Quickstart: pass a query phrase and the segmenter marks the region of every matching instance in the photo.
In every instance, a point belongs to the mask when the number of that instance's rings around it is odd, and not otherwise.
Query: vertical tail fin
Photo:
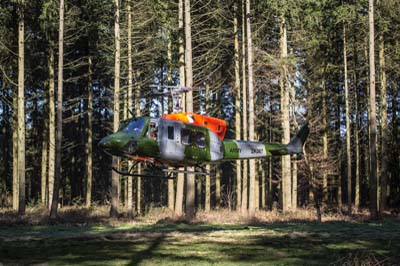
[[[298,132],[291,140],[286,146],[286,148],[289,154],[293,154],[302,153],[303,151],[303,146],[309,134],[308,122],[306,121],[302,126]]]

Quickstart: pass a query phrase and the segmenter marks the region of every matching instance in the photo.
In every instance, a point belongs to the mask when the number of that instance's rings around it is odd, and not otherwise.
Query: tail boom
[[[268,143],[263,142],[247,141],[231,140],[227,139],[223,141],[223,152],[224,154],[223,159],[226,160],[249,159],[270,157],[273,156],[280,156],[294,154],[298,154],[303,152],[303,146],[308,136],[309,132],[308,124],[306,122],[301,128],[298,133],[294,136],[288,144]]]

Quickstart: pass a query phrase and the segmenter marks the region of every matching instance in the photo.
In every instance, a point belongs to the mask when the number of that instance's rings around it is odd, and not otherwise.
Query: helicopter
[[[135,162],[126,173],[117,168],[112,169],[123,176],[132,176],[170,178],[175,178],[177,173],[190,173],[204,175],[212,175],[205,170],[204,165],[210,163],[217,163],[223,161],[252,159],[295,154],[302,154],[303,146],[309,134],[308,122],[304,123],[296,135],[286,144],[239,140],[225,139],[228,124],[225,120],[190,112],[181,112],[179,95],[191,90],[187,88],[173,88],[171,92],[174,102],[174,112],[157,118],[147,116],[135,117],[127,120],[122,123],[118,131],[103,138],[98,144],[107,154],[124,158]],[[167,175],[143,174],[134,174],[134,169],[140,162],[144,162],[150,169],[167,172]],[[190,171],[178,169],[187,166],[197,167],[201,171]]]

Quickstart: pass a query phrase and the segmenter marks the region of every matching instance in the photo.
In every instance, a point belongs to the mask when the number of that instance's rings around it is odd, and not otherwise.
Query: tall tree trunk
[[[53,197],[51,205],[50,216],[54,220],[57,216],[59,193],[59,187],[61,182],[62,168],[61,162],[62,142],[62,121],[63,99],[63,57],[64,27],[64,0],[60,0],[59,11],[59,35],[58,44],[59,48],[58,67],[58,72],[57,95],[57,130],[56,132],[55,171],[54,188],[53,193]]]
[[[355,126],[354,130],[355,142],[356,164],[355,189],[355,198],[354,200],[355,210],[358,211],[360,210],[360,148],[359,133],[360,135],[359,129],[361,125],[359,110],[358,87],[357,67],[358,63],[357,50],[355,44],[358,43],[354,40],[353,52],[354,58],[354,70],[353,74],[354,78],[354,94],[355,106]]]
[[[371,143],[370,139],[371,137],[370,131],[371,133],[370,120],[371,114],[370,103],[368,100],[366,103],[366,112],[368,124],[367,129],[367,131],[368,145],[365,145],[365,150],[364,152],[366,156],[366,167],[365,172],[366,170],[367,181],[371,175],[371,158],[370,147]],[[370,76],[368,76],[366,85],[366,95],[370,95]],[[368,49],[369,49],[369,45],[365,45],[364,53],[366,59],[369,58]],[[367,43],[369,42],[367,39]]]
[[[254,97],[253,66],[253,49],[252,44],[251,21],[250,22],[251,15],[250,4],[250,0],[246,0],[246,23],[248,58],[248,70],[249,92],[248,90],[249,96],[249,140],[254,142],[255,138],[255,127],[254,104]],[[249,197],[249,213],[252,217],[255,213],[255,179],[256,177],[255,160],[249,160],[249,192],[250,190]]]
[[[132,15],[131,4],[132,6],[131,0],[127,1],[128,24],[128,40],[127,38],[128,46],[128,91],[127,95],[128,101],[128,117],[131,118],[132,114],[131,114],[133,107],[133,100],[132,102],[133,94],[133,77],[132,54]],[[128,218],[133,218],[133,177],[128,175],[127,182],[127,204]],[[132,166],[132,162],[128,160],[128,168],[130,169]]]
[[[298,187],[297,189],[298,183],[298,173],[297,160],[296,162],[297,158],[296,155],[293,161],[292,159],[292,170],[291,168],[292,174],[292,210],[296,210],[297,208],[297,199]]]
[[[322,138],[323,144],[323,160],[324,164],[326,164],[328,159],[328,141],[327,114],[327,103],[326,105],[327,97],[326,85],[325,76],[322,81],[322,118],[323,134]],[[323,195],[323,200],[324,204],[328,204],[328,175],[327,171],[328,171],[326,167],[324,167],[323,170],[322,191]]]
[[[351,213],[352,211],[352,172],[351,149],[351,137],[350,114],[350,105],[348,81],[347,57],[346,27],[343,24],[343,47],[344,69],[344,79],[345,91],[346,125],[346,148],[347,170],[347,198],[348,212]]]
[[[50,40],[48,68],[49,68],[49,95],[48,93],[49,101],[49,132],[48,141],[49,145],[48,150],[49,148],[48,163],[48,189],[47,204],[49,211],[52,203],[54,187],[55,165],[55,127],[56,129],[55,120],[55,85],[54,54],[54,45],[53,40]]]
[[[266,171],[267,171],[266,167],[266,163],[264,160],[260,160],[261,170],[261,207],[264,211],[266,208],[266,188],[267,190],[266,183]]]
[[[272,164],[272,159],[271,156],[268,160],[268,192],[266,198],[267,196],[267,207],[270,211],[272,209],[273,203],[273,197],[272,193],[273,189],[273,182],[272,177],[273,179]],[[271,144],[273,142],[272,125],[272,104],[270,104],[269,113],[269,127],[268,140]]]
[[[371,164],[370,187],[370,210],[372,219],[378,219],[377,193],[377,165],[376,142],[377,127],[376,122],[376,104],[375,81],[375,45],[374,41],[375,37],[374,24],[374,0],[369,0],[369,54],[370,76],[370,97],[369,99],[371,112],[369,121],[370,127],[370,150]]]
[[[202,180],[200,179],[196,179],[198,180],[195,180],[196,193],[195,194],[195,208],[199,210],[203,209],[202,208]]]
[[[215,173],[215,199],[216,209],[219,209],[221,206],[221,169],[217,167],[216,166]]]
[[[387,84],[386,72],[385,55],[385,47],[383,33],[379,33],[379,54],[380,76],[380,80],[381,88],[380,86],[381,108],[381,136],[382,140],[381,149],[381,160],[382,162],[380,180],[380,201],[379,212],[381,213],[386,210],[387,194],[388,167],[389,156],[388,143],[389,134],[388,132],[387,105],[387,94],[386,90]]]
[[[168,84],[166,85],[172,85],[172,39],[171,32],[172,31],[168,30],[167,49],[168,70],[168,75],[167,80],[168,78]],[[174,179],[168,179],[168,208],[172,211],[174,211],[175,199]],[[172,112],[172,101],[171,97],[168,97],[168,113]]]
[[[19,197],[19,185],[18,164],[18,130],[18,92],[16,88],[13,92],[13,116],[12,133],[12,137],[13,143],[12,144],[13,150],[12,148],[13,164],[13,183],[12,187],[13,195],[12,197],[13,201],[12,207],[13,205],[13,210],[18,211]]]
[[[192,48],[191,29],[190,0],[185,0],[185,59],[186,81],[186,86],[192,89],[193,83],[192,60]],[[186,181],[186,216],[189,218],[193,218],[195,215],[195,174],[187,174]],[[186,95],[186,112],[193,112],[193,95],[191,90]],[[194,171],[194,167],[187,167],[188,171]]]
[[[47,206],[47,192],[46,194],[47,188],[47,172],[48,152],[48,121],[45,117],[44,122],[42,136],[43,137],[42,142],[41,163],[41,204],[43,204],[43,206]],[[47,102],[47,100],[44,100],[44,110],[46,110]]]
[[[337,199],[338,207],[341,211],[342,207],[342,174],[341,176],[343,164],[342,163],[342,155],[341,138],[340,134],[341,124],[341,101],[339,97],[336,97],[336,122],[335,129],[337,133],[336,134],[336,150],[338,151],[337,170],[338,168],[337,183]],[[338,86],[337,91],[337,95],[340,95],[340,89]],[[325,85],[325,80],[324,83]]]
[[[6,196],[8,191],[7,188],[7,182],[9,170],[9,160],[10,162],[9,153],[9,142],[3,141],[1,140],[9,140],[9,131],[8,127],[4,127],[2,130],[2,138],[0,141],[0,143],[2,147],[2,158],[5,163],[4,164],[4,168],[1,177],[1,186],[3,190],[2,191],[3,195]],[[9,108],[8,104],[5,100],[8,95],[8,88],[6,88],[6,85],[4,81],[1,88],[0,89],[1,93],[2,111],[3,121],[10,119]],[[4,202],[2,202],[1,205],[4,206]],[[8,206],[8,201],[7,204]]]
[[[184,13],[183,0],[179,0],[178,9],[179,17],[178,21],[179,33],[178,37],[179,43],[179,69],[180,73],[179,77],[180,81],[180,86],[184,87],[186,86],[185,71],[185,52],[183,36],[184,30]],[[184,181],[185,181],[183,173],[178,173],[177,178],[176,198],[175,205],[175,215],[182,216],[183,206]]]
[[[211,209],[211,177],[210,175],[206,175],[205,190],[205,205],[204,207],[206,212],[209,212]],[[211,166],[208,164],[207,163],[206,168],[207,173],[210,173]]]
[[[92,142],[93,135],[92,130],[92,124],[93,102],[93,97],[92,74],[92,58],[89,54],[88,61],[88,77],[87,92],[88,96],[87,103],[87,114],[86,137],[86,143],[85,147],[86,159],[86,207],[91,207],[92,184],[93,175],[92,162],[93,151]]]
[[[360,211],[360,151],[359,130],[359,123],[360,117],[359,119],[358,101],[357,90],[355,93],[355,109],[356,115],[355,132],[355,136],[356,156],[356,170],[355,191],[355,207],[356,211]]]
[[[142,204],[142,179],[140,176],[136,178],[136,208],[137,214],[141,214]],[[139,83],[138,84],[136,88],[135,102],[136,116],[136,117],[140,117],[141,115],[140,102],[141,91],[141,87]],[[137,169],[137,174],[141,174],[142,172],[142,168],[141,164],[138,164]],[[139,70],[137,70],[136,75],[136,80],[139,80],[141,74]]]
[[[205,178],[206,179],[205,186],[205,211],[208,212],[211,210],[211,177],[208,173]],[[207,113],[208,114],[210,110],[210,102],[209,98],[210,90],[210,86],[208,82],[205,85],[205,90],[206,100],[205,98],[206,104],[205,109]],[[206,166],[206,172],[209,173],[210,173],[211,168],[209,163]]]
[[[283,63],[280,80],[281,96],[281,105],[282,127],[283,131],[282,142],[285,143],[289,143],[290,139],[290,128],[289,105],[289,90],[287,82],[287,77],[288,73],[286,63]],[[291,209],[292,198],[291,195],[292,191],[291,178],[291,168],[290,155],[282,156],[282,203],[283,211],[290,211]],[[281,59],[286,60],[288,54],[287,41],[287,36],[286,23],[283,15],[281,18],[280,32],[281,42]]]
[[[20,0],[19,15],[18,54],[18,177],[19,181],[18,183],[19,187],[18,202],[18,214],[22,216],[25,212],[25,108],[24,85],[24,37],[24,0]]]
[[[248,103],[247,100],[247,95],[246,60],[246,43],[245,39],[246,35],[246,21],[245,17],[246,11],[246,3],[247,2],[243,1],[242,6],[242,97],[243,109],[242,113],[243,119],[243,125],[248,125],[248,121],[247,116],[248,115],[247,108]],[[247,213],[248,203],[248,160],[244,160],[243,163],[242,191],[242,196],[241,209],[242,213]],[[243,127],[243,139],[246,140],[248,139],[248,132],[247,127]]]
[[[234,1],[234,49],[235,85],[235,118],[235,137],[238,141],[241,137],[241,119],[240,115],[241,109],[241,104],[240,93],[241,95],[240,86],[240,79],[239,44],[238,19],[238,12],[237,1]],[[239,210],[241,207],[241,160],[237,160],[236,163],[236,210]]]
[[[298,187],[297,189],[298,183],[298,176],[297,159],[297,155],[293,155],[294,160],[291,161],[292,165],[291,171],[292,179],[292,192],[291,190],[292,196],[292,210],[296,210],[297,208],[297,199]],[[291,113],[293,119],[293,123],[295,131],[299,130],[299,126],[297,122],[296,113],[296,94],[294,85],[289,79],[288,84],[289,87],[290,85],[290,91]],[[294,56],[292,48],[290,54],[292,57]]]
[[[120,27],[119,23],[120,15],[120,11],[119,0],[115,0],[115,18],[114,29],[115,51],[115,56],[114,79],[114,90],[113,123],[113,132],[117,132],[119,127],[119,116],[120,108],[119,104],[120,90]],[[112,170],[111,195],[111,201],[110,216],[114,218],[118,217],[118,209],[119,201],[118,194],[119,174]],[[113,155],[112,160],[112,164],[113,168],[119,168],[119,161],[117,157]]]

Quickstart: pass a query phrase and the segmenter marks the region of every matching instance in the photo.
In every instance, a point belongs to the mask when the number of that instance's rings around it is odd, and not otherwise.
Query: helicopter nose
[[[123,132],[118,132],[101,139],[101,140],[98,144],[98,146],[106,152],[109,153],[114,154],[116,155],[122,151],[126,148],[127,144],[133,140],[131,136]],[[136,150],[136,143],[132,143],[131,151],[132,150]]]
[[[102,139],[101,140],[98,144],[99,147],[103,149],[107,149],[111,148],[111,146],[112,138],[110,136],[106,136],[108,137],[105,137]]]

